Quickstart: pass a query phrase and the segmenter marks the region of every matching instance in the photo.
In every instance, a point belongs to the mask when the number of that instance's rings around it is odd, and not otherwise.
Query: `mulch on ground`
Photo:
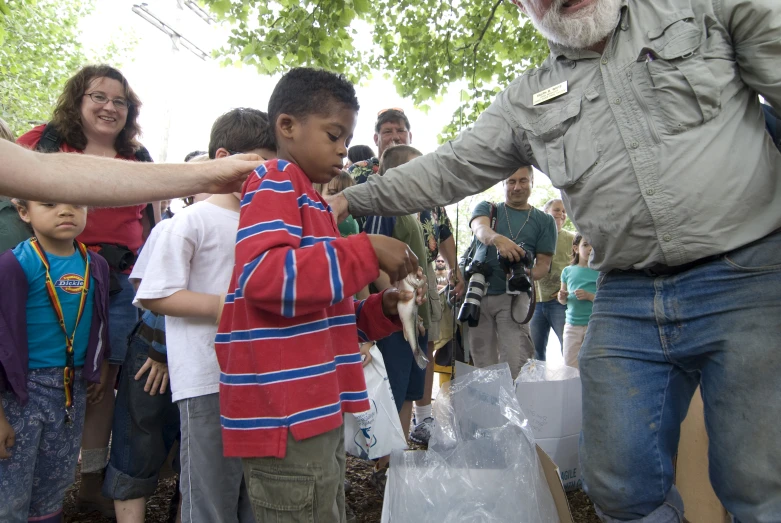
[[[369,482],[373,464],[348,456],[347,461],[347,479],[352,483],[352,491],[346,496],[347,502],[352,508],[359,523],[379,523],[381,518],[382,504],[382,498]],[[170,501],[173,497],[176,484],[176,478],[168,478],[159,482],[157,491],[147,504],[146,523],[166,523],[168,519]],[[586,495],[581,490],[568,493],[568,497],[572,514],[575,523],[599,523],[592,504]],[[66,494],[65,507],[65,523],[109,523],[113,521],[104,517],[97,513],[87,514],[78,514],[75,509],[75,496],[78,491],[79,479],[78,473],[75,486]]]

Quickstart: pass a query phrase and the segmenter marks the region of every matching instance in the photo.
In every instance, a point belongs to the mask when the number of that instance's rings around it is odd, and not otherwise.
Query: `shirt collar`
[[[548,43],[551,55],[554,59],[560,59],[562,58],[575,61],[590,58],[598,58],[602,55],[594,51],[583,49],[573,49],[549,40]],[[627,0],[622,0],[621,7],[620,16],[617,27],[626,27],[629,9]]]

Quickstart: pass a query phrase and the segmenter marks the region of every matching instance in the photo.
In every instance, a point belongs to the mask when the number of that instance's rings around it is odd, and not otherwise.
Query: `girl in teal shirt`
[[[566,314],[566,321],[563,334],[563,351],[565,364],[578,369],[578,355],[586,333],[589,319],[592,311],[594,297],[596,292],[596,283],[599,273],[588,267],[588,261],[592,248],[588,241],[578,232],[573,241],[572,264],[564,268],[561,275],[561,286],[558,296],[558,301],[567,307]]]

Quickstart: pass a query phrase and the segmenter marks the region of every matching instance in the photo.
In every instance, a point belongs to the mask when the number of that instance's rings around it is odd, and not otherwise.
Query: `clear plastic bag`
[[[555,368],[548,368],[545,361],[533,359],[529,359],[522,368],[515,382],[532,382],[555,381],[562,381],[579,377],[579,370],[575,368],[563,365]]]
[[[425,521],[429,523],[475,522],[492,523],[552,523],[560,521],[537,454],[534,438],[516,398],[509,368],[506,363],[473,371],[448,383],[441,389],[434,406],[434,427],[427,451],[392,451],[382,522]]]

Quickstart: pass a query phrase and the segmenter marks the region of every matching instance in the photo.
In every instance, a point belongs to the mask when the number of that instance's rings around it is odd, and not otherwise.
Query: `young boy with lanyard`
[[[235,265],[215,345],[222,372],[220,379],[220,407],[225,455],[241,457],[257,521],[345,521],[344,488],[345,462],[343,413],[370,409],[358,347],[359,338],[380,339],[400,329],[396,306],[400,298],[413,299],[412,293],[389,290],[357,302],[351,296],[378,277],[380,267],[396,280],[417,269],[414,255],[399,240],[362,233],[341,238],[329,206],[311,184],[328,182],[339,174],[356,124],[358,104],[353,86],[342,77],[322,70],[295,68],[281,78],[269,101],[270,120],[275,130],[278,159],[264,163],[245,183],[236,248]],[[415,299],[422,301],[425,285]]]
[[[86,404],[100,402],[107,388],[109,275],[106,261],[75,240],[86,225],[87,206],[15,200],[21,219],[32,226],[34,237],[0,255],[0,286],[3,290],[0,300],[0,390],[3,396],[0,411],[0,505],[0,522],[9,523],[61,521],[65,491],[73,483],[80,448]]]

